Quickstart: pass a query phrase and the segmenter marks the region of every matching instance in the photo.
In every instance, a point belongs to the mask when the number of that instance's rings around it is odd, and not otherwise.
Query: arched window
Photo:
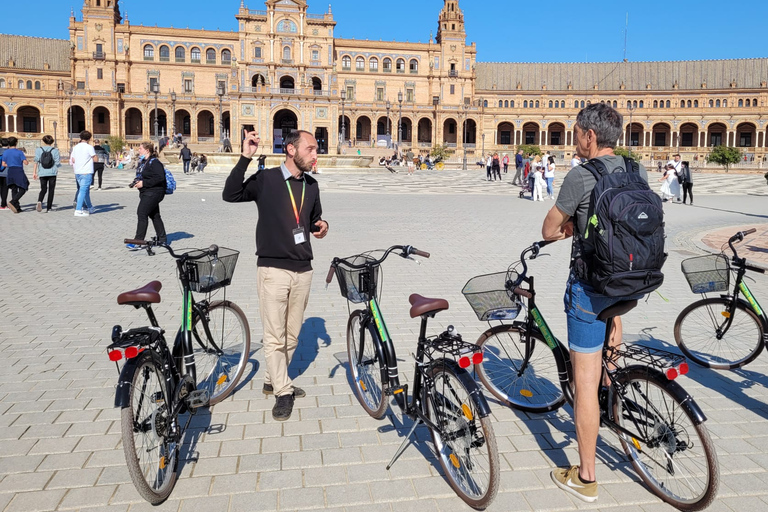
[[[627,102],[627,107],[628,109],[632,108],[632,103],[629,99]]]
[[[745,102],[745,106],[748,107],[752,106],[756,106],[756,103],[752,104],[750,103],[750,99],[747,99]]]
[[[28,80],[26,83],[26,88],[31,90],[32,88],[33,90],[33,84],[31,80]]]
[[[6,88],[6,84],[5,79],[0,78],[0,88]]]
[[[515,103],[514,100],[511,100],[510,105],[511,108],[514,108],[515,107]]]
[[[639,104],[639,108],[644,108],[644,101],[642,100],[640,100]]]
[[[638,102],[636,99],[633,103],[633,108],[638,108]]]
[[[148,44],[144,46],[144,60],[154,60],[154,47],[150,44]]]
[[[738,107],[743,107],[744,105],[744,103],[742,99],[739,99],[738,102]]]
[[[206,50],[206,62],[210,64],[215,64],[216,62],[216,51],[212,48],[210,48]]]
[[[617,101],[613,101],[613,107],[616,108],[618,107],[618,105]]]
[[[755,99],[754,97],[752,101],[752,106],[755,107],[757,107],[758,106],[757,101],[756,97]]]
[[[404,73],[405,71],[405,60],[403,59],[397,59],[396,64],[396,69],[398,73]]]
[[[583,100],[581,100],[580,105],[581,108],[585,108],[585,101]]]
[[[558,108],[560,107],[560,103],[559,100],[556,100],[554,103],[554,108]]]
[[[164,45],[160,46],[159,51],[160,61],[164,62],[168,62],[170,59],[170,50],[168,46],[167,45]]]
[[[508,100],[505,100],[504,103],[504,107],[507,108],[509,107],[509,103]]]
[[[591,105],[591,101],[589,100],[587,100],[586,103],[587,106]]]
[[[667,100],[666,103],[666,108],[670,108],[671,107],[671,103],[670,100]]]
[[[680,102],[680,106],[681,108],[685,108],[685,100],[681,100]]]
[[[551,99],[549,102],[549,109],[554,108],[554,103]]]
[[[224,49],[221,53],[221,60],[222,64],[231,64],[231,51],[228,49]]]
[[[574,108],[579,108],[579,102],[577,99],[574,103]]]
[[[386,72],[391,72],[392,70],[392,61],[389,57],[383,59],[383,71]]]
[[[483,101],[483,105],[486,109],[488,106],[488,101],[486,100]]]
[[[18,89],[25,89],[25,85],[23,80],[19,80],[18,83]]]
[[[718,98],[718,100],[716,100],[716,107],[720,107],[721,106],[721,102]]]
[[[191,60],[194,63],[199,63],[201,59],[201,52],[200,48],[194,47],[190,50]]]
[[[356,71],[361,72],[365,71],[365,61],[364,57],[360,56],[359,55],[356,59]]]
[[[372,72],[377,72],[378,70],[378,64],[379,62],[377,58],[373,57],[369,60],[369,70]]]
[[[710,99],[709,102],[709,106],[710,108],[714,107],[714,101]]]
[[[699,106],[699,104],[698,100],[694,100],[693,104],[694,108],[698,108]]]
[[[350,70],[351,68],[351,57],[347,55],[342,56],[342,68],[345,70]]]
[[[728,105],[727,99],[725,100],[723,100],[723,107],[727,107]]]
[[[418,73],[418,61],[415,59],[411,59],[409,63],[409,67],[410,73]]]
[[[184,47],[180,46],[179,46],[175,48],[175,61],[178,62],[184,62],[185,60],[185,55],[186,51]]]
[[[528,102],[526,99],[523,104],[523,108],[528,108]]]
[[[290,20],[284,19],[277,24],[277,32],[282,32],[297,33],[297,25]]]
[[[690,108],[692,107],[692,102],[693,101],[689,100],[687,102],[687,107]]]
[[[653,104],[653,108],[658,108],[658,101],[656,100],[654,100]]]
[[[282,52],[282,58],[284,62],[290,62],[291,60],[291,47],[289,46],[284,46]]]
[[[35,81],[34,87],[35,85],[35,90],[40,90],[41,88],[41,82],[39,81]]]
[[[503,101],[501,100],[500,101],[499,99],[498,106],[500,109],[503,105]]]
[[[535,102],[535,108],[539,108],[539,102],[537,99]]]

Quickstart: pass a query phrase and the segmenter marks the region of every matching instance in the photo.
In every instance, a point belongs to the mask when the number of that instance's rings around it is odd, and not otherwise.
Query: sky
[[[535,1],[499,0],[460,0],[460,7],[464,10],[468,43],[477,42],[479,62],[617,62],[625,57],[625,28],[629,19],[626,35],[626,58],[631,61],[701,60],[768,57],[768,46],[764,34],[768,11],[768,0],[743,0],[731,10],[724,1],[647,0],[640,2],[618,2],[611,0],[569,1],[553,0],[540,4]],[[330,2],[337,25],[336,37],[393,41],[427,42],[431,33],[437,30],[437,18],[444,0],[335,0]],[[241,0],[187,0],[183,2],[164,0],[119,0],[122,12],[128,12],[131,24],[217,29],[228,31],[237,29],[235,16]],[[3,21],[0,32],[22,35],[67,39],[70,8],[75,7],[75,15],[81,20],[80,0],[37,0],[33,2],[3,2],[0,17]],[[309,13],[327,12],[329,1],[309,0]],[[250,0],[245,3],[251,9],[265,10],[264,1]]]

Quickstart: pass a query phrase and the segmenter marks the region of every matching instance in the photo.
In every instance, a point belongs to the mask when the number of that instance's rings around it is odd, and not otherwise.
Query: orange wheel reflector
[[[472,421],[473,419],[473,415],[470,407],[466,404],[462,404],[462,410],[464,415],[468,420]]]
[[[363,380],[361,379],[359,382],[360,386],[363,391],[367,391],[367,388]]]
[[[395,395],[402,393],[405,390],[402,388],[400,388],[396,390],[392,393]]]
[[[160,458],[159,463],[159,468],[161,469],[165,469],[166,465],[166,460],[165,456],[164,456]]]
[[[226,374],[222,374],[217,381],[217,386],[220,385],[221,385],[227,381],[227,376]]]
[[[720,314],[726,318],[730,318],[730,312],[726,311],[724,311]]]
[[[533,394],[530,390],[525,389],[521,389],[523,390],[520,390],[520,394],[525,397],[530,398],[534,395]]]
[[[639,441],[635,438],[633,436],[632,440],[633,444],[638,451],[642,451]]]
[[[451,453],[449,456],[451,462],[456,469],[457,469],[460,467],[460,463],[458,459],[455,455],[456,454]]]

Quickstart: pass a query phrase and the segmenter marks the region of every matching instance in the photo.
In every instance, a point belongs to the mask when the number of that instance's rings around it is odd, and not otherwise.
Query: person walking
[[[226,181],[222,196],[224,201],[231,203],[255,202],[258,209],[258,219],[256,228],[257,268],[257,288],[263,331],[266,368],[263,393],[277,397],[271,415],[275,421],[285,421],[291,417],[295,399],[305,397],[307,392],[295,386],[287,372],[296,349],[311,288],[313,254],[309,234],[320,240],[328,234],[329,224],[323,219],[318,182],[309,174],[317,159],[318,144],[314,136],[307,131],[297,130],[286,136],[284,140],[286,159],[279,167],[258,171],[246,180],[245,174],[261,143],[256,131],[246,133],[242,155]]]
[[[139,162],[136,181],[132,186],[139,190],[140,198],[137,213],[138,219],[135,240],[145,240],[149,218],[153,223],[157,240],[163,243],[167,243],[167,236],[165,228],[160,212],[159,205],[165,197],[167,186],[165,168],[159,160],[154,145],[150,142],[142,142],[139,147]],[[132,244],[126,244],[127,248],[132,250],[138,248]]]
[[[492,154],[489,153],[487,156],[485,161],[487,173],[487,181],[491,181],[491,177],[493,176],[492,167],[493,160],[492,158]]]
[[[94,165],[98,160],[94,149],[89,142],[92,136],[89,131],[85,130],[80,133],[80,142],[72,149],[69,162],[73,167],[78,188],[76,196],[76,200],[74,216],[79,217],[83,217],[88,216],[95,211],[90,198],[90,187],[93,181]],[[88,210],[83,210],[84,205]]]
[[[508,171],[509,159],[508,155],[505,153],[503,156],[502,160],[503,170],[504,174],[507,174]]]
[[[207,158],[204,154],[200,154],[198,164],[198,172],[202,173],[207,165]]]
[[[7,168],[3,167],[2,162],[2,156],[8,148],[8,139],[4,137],[0,139],[0,211],[8,211],[7,202],[8,191],[7,180]]]
[[[58,149],[53,147],[54,141],[53,136],[46,135],[42,138],[43,146],[36,148],[34,160],[33,180],[40,180],[41,189],[38,198],[36,209],[39,213],[43,211],[43,202],[47,194],[47,206],[44,213],[49,213],[52,208],[57,177],[58,170],[60,166],[60,154]]]
[[[515,157],[515,163],[516,171],[515,175],[513,179],[513,184],[522,185],[523,181],[524,164],[523,159],[523,151],[519,149]]]
[[[688,196],[690,196],[690,204],[693,205],[693,195],[692,191],[693,185],[692,172],[689,165],[689,162],[683,160],[681,167],[681,173],[682,181],[681,185],[683,192],[683,204],[686,204]]]
[[[406,154],[405,157],[407,164],[408,170],[407,174],[411,176],[414,172],[415,167],[414,158],[414,153],[409,149]]]
[[[679,183],[672,163],[668,163],[664,174],[658,181],[663,182],[660,190],[663,203],[666,202],[678,195]]]
[[[96,190],[102,190],[102,184],[103,174],[108,157],[108,151],[101,145],[99,139],[94,139],[94,149],[97,159],[94,163],[94,185],[96,184],[96,180],[98,177],[98,185]]]
[[[105,158],[104,162],[107,167],[113,167],[114,165],[110,162],[111,147],[107,139],[101,144],[105,152]]]
[[[183,165],[183,170],[184,174],[188,174],[190,171],[190,163],[192,159],[193,155],[190,149],[188,148],[186,142],[180,151],[179,157],[182,161]]]
[[[556,166],[554,157],[550,156],[546,163],[546,167],[544,172],[544,176],[546,183],[546,188],[549,199],[555,200],[553,182],[554,184],[555,170]]]
[[[545,185],[544,172],[544,168],[541,162],[538,161],[534,170],[532,173],[534,177],[534,182],[532,192],[532,201],[544,201],[543,196],[543,192]]]
[[[574,418],[578,448],[579,465],[555,469],[550,475],[555,484],[563,490],[586,502],[595,502],[598,498],[598,487],[596,475],[596,447],[600,423],[598,392],[601,383],[602,365],[602,352],[606,331],[606,322],[597,317],[603,310],[619,302],[638,297],[608,297],[600,294],[588,283],[589,279],[582,270],[585,266],[583,259],[583,241],[587,231],[590,196],[597,182],[592,173],[580,165],[568,172],[563,181],[556,203],[548,213],[541,228],[544,240],[555,241],[574,237],[571,260],[576,262],[572,267],[564,295],[564,301],[567,318],[568,341],[574,376]],[[578,154],[586,159],[600,159],[606,169],[625,173],[625,160],[614,154],[615,144],[622,134],[623,118],[617,111],[605,104],[596,103],[586,107],[578,114],[574,130]],[[618,322],[611,334],[611,343],[622,341]],[[637,171],[647,182],[647,172],[641,164]]]
[[[499,181],[501,181],[501,170],[500,161],[498,153],[494,153],[492,159],[492,171],[494,175],[494,182],[498,178]]]
[[[3,152],[1,165],[7,170],[7,184],[12,194],[11,199],[7,204],[9,209],[14,213],[21,213],[20,199],[27,191],[29,187],[29,181],[24,171],[24,165],[29,165],[26,157],[22,151],[16,148],[18,141],[17,137],[10,137],[7,139],[9,148]]]

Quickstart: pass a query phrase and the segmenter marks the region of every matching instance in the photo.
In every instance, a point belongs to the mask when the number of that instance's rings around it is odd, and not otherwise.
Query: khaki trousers
[[[308,302],[313,271],[296,272],[270,267],[257,267],[257,292],[259,297],[266,365],[265,383],[273,386],[275,396],[289,395],[293,393],[293,386],[288,374],[288,368],[298,344],[298,338],[303,322],[304,311]]]

